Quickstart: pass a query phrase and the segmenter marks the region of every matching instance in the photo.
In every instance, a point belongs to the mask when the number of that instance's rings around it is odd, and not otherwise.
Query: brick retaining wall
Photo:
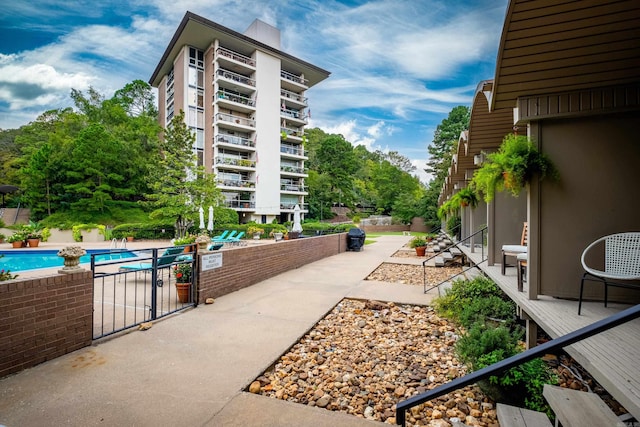
[[[222,267],[200,273],[198,297],[199,303],[204,303],[205,299],[211,297],[218,297],[252,285],[261,281],[312,262],[346,251],[347,240],[346,233],[309,237],[298,239],[280,241],[274,244],[250,246],[227,250],[221,252],[223,256]]]
[[[0,378],[90,345],[92,340],[93,286],[92,274],[89,270],[73,274],[59,274],[55,276],[0,282]]]

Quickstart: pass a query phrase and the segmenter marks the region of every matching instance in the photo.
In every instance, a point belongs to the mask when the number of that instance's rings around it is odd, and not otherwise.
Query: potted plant
[[[425,256],[426,250],[427,242],[425,238],[421,236],[415,236],[409,243],[410,247],[415,249],[417,257],[418,256]]]
[[[458,191],[452,198],[452,200],[455,200],[455,203],[462,207],[470,206],[471,208],[475,208],[478,202],[478,198],[473,186],[468,186]]]
[[[17,230],[19,231],[15,231],[12,235],[7,238],[7,242],[12,244],[13,248],[20,248],[24,246],[25,246],[26,242],[25,241],[26,236],[24,232],[21,230]]]
[[[247,229],[247,233],[248,235],[252,235],[255,240],[259,240],[264,232],[264,231],[265,230],[260,227],[251,225]]]
[[[558,180],[558,173],[548,156],[538,151],[536,147],[523,135],[508,134],[504,139],[497,152],[488,154],[485,161],[480,168],[475,171],[472,182],[476,189],[482,192],[487,203],[492,200],[496,191],[508,190],[514,196],[520,195],[521,189],[537,175],[541,180],[547,176]]]
[[[280,224],[275,224],[270,232],[270,237],[272,237],[277,241],[278,241],[283,239],[284,235],[287,231],[286,227]]]
[[[7,237],[4,234],[0,233],[0,243],[4,243],[4,239]]]
[[[192,246],[195,243],[196,237],[190,234],[187,234],[183,237],[174,239],[173,242],[174,246],[185,246],[184,251],[185,253],[191,252]]]
[[[184,303],[189,302],[190,298],[190,289],[192,281],[192,265],[189,263],[182,264],[178,264],[173,267],[174,271],[175,283],[176,288],[179,302]]]

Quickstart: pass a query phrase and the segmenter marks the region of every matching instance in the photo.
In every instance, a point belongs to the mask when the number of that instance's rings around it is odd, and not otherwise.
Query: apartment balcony
[[[307,153],[301,145],[295,145],[281,144],[280,149],[281,157],[288,158],[302,159],[307,160]]]
[[[291,176],[302,177],[306,177],[306,169],[302,167],[295,165],[281,165],[280,167],[281,175],[285,176],[286,175]]]
[[[303,142],[304,130],[301,128],[290,128],[286,127],[286,121],[287,120],[283,120],[283,124],[285,124],[285,126],[281,126],[281,140],[289,140]]]
[[[304,90],[308,89],[308,81],[302,77],[288,72],[281,69],[281,87],[289,91]]]
[[[281,108],[280,112],[281,118],[299,125],[307,125],[307,117],[302,110],[297,110],[285,108]]]
[[[246,89],[255,89],[256,84],[254,79],[248,77],[244,75],[221,68],[217,70],[216,74],[219,85],[224,85],[224,82],[231,83],[230,87],[237,88],[243,87]]]
[[[232,169],[249,170],[254,170],[256,166],[256,162],[252,160],[243,158],[228,157],[222,156],[216,156],[215,159],[215,167],[220,168]]]
[[[302,203],[285,201],[281,201],[280,206],[281,213],[282,212],[294,212],[294,211],[296,204],[300,206],[301,212],[305,212],[304,213],[308,212],[308,204],[306,203]]]
[[[281,183],[281,191],[282,193],[291,194],[300,194],[307,195],[308,193],[307,187],[301,184],[296,183],[292,182],[294,183]]]
[[[224,113],[219,113],[214,116],[214,124],[228,129],[239,131],[249,132],[253,132],[255,127],[255,120],[245,117]]]
[[[226,68],[234,70],[255,70],[256,66],[256,62],[253,58],[223,47],[219,47],[216,51],[215,59],[218,63]]]
[[[228,146],[235,149],[240,149],[244,148],[251,149],[255,148],[255,142],[247,138],[232,135],[224,134],[217,134],[214,138],[215,144],[222,146]],[[252,149],[248,151],[253,151]]]
[[[214,103],[229,109],[246,113],[251,113],[255,112],[255,101],[250,96],[240,93],[221,88],[214,97],[213,101]]]
[[[300,94],[283,89],[281,89],[281,97],[282,101],[289,105],[289,104],[296,105],[302,107],[306,107],[308,106],[307,102],[307,98]]]
[[[229,208],[241,210],[255,210],[255,202],[248,201],[242,200],[227,200],[224,202],[224,206]]]
[[[254,181],[247,180],[241,179],[240,180],[234,179],[217,179],[216,181],[217,185],[225,189],[241,189],[247,191],[250,189],[254,189],[256,185]]]

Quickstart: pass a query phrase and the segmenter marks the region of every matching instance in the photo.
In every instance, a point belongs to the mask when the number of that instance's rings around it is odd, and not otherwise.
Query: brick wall
[[[218,297],[249,286],[284,272],[327,257],[346,251],[347,238],[345,233],[329,235],[309,237],[298,239],[280,241],[274,244],[243,247],[222,251],[223,258],[221,267],[200,273],[198,297],[199,303],[203,303],[207,297]]]
[[[7,375],[90,345],[92,340],[93,282],[90,270],[73,274],[62,274],[46,277],[0,282],[0,378]]]

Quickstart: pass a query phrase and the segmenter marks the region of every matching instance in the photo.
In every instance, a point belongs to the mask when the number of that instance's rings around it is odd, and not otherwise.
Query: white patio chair
[[[580,289],[578,313],[580,315],[583,295],[584,281],[590,281],[601,282],[604,286],[604,305],[607,306],[608,292],[608,286],[627,288],[634,288],[640,290],[640,285],[629,282],[627,281],[640,280],[640,232],[629,232],[625,233],[619,233],[601,237],[586,247],[581,256],[581,262],[585,272],[582,277]],[[587,265],[586,258],[591,250],[600,243],[604,242],[604,271],[602,271]],[[625,283],[618,282],[623,280]]]
[[[516,257],[520,254],[527,253],[528,229],[528,223],[524,221],[520,244],[518,246],[517,244],[503,245],[501,249],[502,253],[502,265],[501,269],[502,275],[506,275],[505,274],[507,265],[507,256]],[[516,267],[519,265],[516,263]]]

